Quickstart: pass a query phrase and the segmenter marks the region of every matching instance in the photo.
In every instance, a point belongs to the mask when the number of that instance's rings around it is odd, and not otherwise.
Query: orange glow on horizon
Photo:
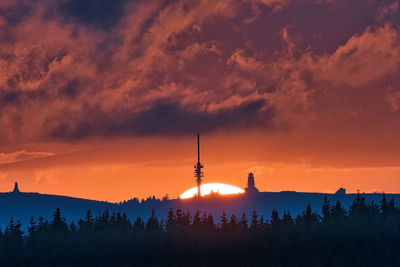
[[[0,192],[11,191],[15,182],[19,182],[19,187],[22,192],[35,192],[117,202],[130,199],[134,197],[143,198],[154,196],[161,198],[167,194],[171,198],[176,198],[187,189],[196,185],[192,177],[193,165],[196,160],[196,140],[192,136],[185,138],[167,138],[115,139],[72,144],[68,145],[51,143],[29,144],[24,147],[25,151],[39,151],[49,153],[48,157],[42,157],[43,153],[39,153],[39,157],[11,163],[0,164]],[[313,138],[312,142],[304,136],[288,143],[289,136],[281,134],[273,136],[262,136],[248,132],[235,135],[209,134],[202,135],[202,163],[205,167],[204,184],[217,182],[236,185],[243,189],[246,185],[248,173],[252,172],[255,178],[256,186],[261,192],[271,192],[288,191],[334,193],[342,184],[348,192],[382,192],[393,193],[400,192],[398,178],[400,174],[400,163],[396,162],[398,158],[397,146],[384,148],[371,142],[361,142],[368,143],[368,149],[353,145],[362,138],[353,138],[352,145],[342,141],[340,146],[333,147],[321,139]],[[33,156],[30,152],[24,156]],[[4,153],[3,158],[11,154]],[[310,156],[302,158],[305,154]]]
[[[213,193],[217,193],[223,195],[236,194],[240,194],[245,192],[244,190],[238,187],[226,184],[220,183],[209,183],[201,185],[201,196],[205,196],[210,194]],[[194,187],[186,191],[179,196],[182,200],[183,199],[191,198],[197,195],[197,187]]]
[[[9,192],[17,181],[22,192],[35,192],[115,202],[138,198],[167,196],[174,199],[196,184],[193,178],[193,166],[197,161],[196,133],[201,133],[201,163],[204,167],[203,183],[233,184],[245,189],[249,172],[254,174],[256,186],[260,192],[288,191],[334,193],[341,185],[349,192],[373,192],[400,193],[400,77],[400,35],[398,19],[397,1],[367,1],[375,4],[365,5],[364,1],[286,1],[282,0],[222,1],[116,1],[105,10],[94,0],[85,2],[88,7],[102,8],[100,13],[74,4],[63,11],[47,16],[47,10],[69,5],[75,1],[28,1],[0,0],[0,166],[0,192]],[[346,26],[332,29],[332,25]],[[348,12],[358,7],[359,12]]]

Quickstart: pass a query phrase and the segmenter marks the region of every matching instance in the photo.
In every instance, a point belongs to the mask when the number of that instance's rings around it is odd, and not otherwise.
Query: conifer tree
[[[150,232],[160,231],[160,225],[158,220],[155,214],[155,210],[153,208],[151,214],[151,215],[147,222],[146,223],[146,230]]]
[[[85,217],[85,220],[80,219],[78,222],[78,223],[80,230],[86,230],[91,229],[94,223],[94,220],[92,214],[90,210],[88,210]]]
[[[250,227],[250,229],[254,230],[253,231],[258,229],[258,214],[256,210],[253,210],[251,218]]]
[[[178,206],[175,213],[176,215],[176,223],[179,229],[181,226],[182,224],[183,226],[183,215],[184,217],[182,209]]]
[[[85,221],[85,222],[87,226],[91,226],[92,225],[94,221],[93,218],[92,213],[89,209],[86,214]]]
[[[229,224],[231,231],[236,231],[237,229],[238,223],[237,218],[233,213],[230,218]]]
[[[365,197],[362,196],[358,190],[357,193],[356,197],[351,205],[349,209],[349,216],[352,217],[359,217],[357,218],[363,217],[366,215],[367,211],[367,206],[365,201]]]
[[[267,229],[268,227],[268,222],[266,222],[264,217],[265,216],[261,215],[258,223],[259,227],[259,229],[263,231]]]
[[[204,210],[203,215],[201,218],[201,222],[202,226],[207,226],[208,221],[207,220],[208,217],[206,211],[205,212]]]
[[[48,222],[47,224],[47,219],[46,222],[42,216],[41,215],[38,219],[38,224],[37,229],[38,231],[42,231],[46,230],[47,226]]]
[[[140,218],[142,217],[137,217],[133,225],[133,231],[136,233],[142,232],[145,228],[144,221]]]
[[[62,218],[61,210],[60,208],[56,208],[56,209],[52,216],[52,220],[50,224],[54,231],[55,230],[60,231],[64,231],[64,232],[68,230],[68,227],[66,223],[66,220],[63,216]]]
[[[272,210],[271,221],[271,225],[272,229],[276,229],[280,227],[281,222],[278,211],[275,209]]]
[[[199,209],[196,209],[195,213],[193,217],[193,219],[192,226],[196,229],[198,229],[199,228],[201,224],[200,211]]]
[[[243,213],[241,218],[239,222],[239,226],[240,224],[241,229],[245,230],[248,229],[248,221],[246,217],[246,215],[247,214]]]
[[[388,207],[393,210],[396,209],[396,206],[394,197],[392,196],[390,201],[389,202]]]
[[[225,209],[222,213],[220,220],[221,224],[220,222],[220,229],[224,231],[226,231],[228,228],[228,224],[229,226],[227,216],[225,211]]]
[[[382,198],[382,200],[380,202],[380,211],[383,217],[383,219],[387,219],[386,218],[388,214],[388,210],[389,204],[388,204],[386,199],[386,195],[383,191]]]
[[[100,223],[104,226],[109,224],[110,217],[108,209],[105,209],[100,218]]]
[[[392,196],[388,204],[387,211],[387,217],[391,219],[391,220],[395,219],[397,213],[395,201],[393,196]]]
[[[294,221],[290,213],[291,212],[284,212],[284,214],[282,220],[283,226],[284,224],[286,228],[294,226]]]
[[[127,216],[126,213],[123,213],[122,216],[122,221],[121,223],[122,229],[126,231],[126,230],[130,230],[132,226],[131,222]]]
[[[115,224],[118,226],[120,226],[122,222],[122,217],[120,212],[118,210],[116,217]]]
[[[372,202],[366,207],[366,211],[369,217],[371,217],[378,218],[378,216],[380,213],[380,208],[374,201],[370,201]],[[387,206],[386,204],[385,211],[386,213],[387,211]]]
[[[21,225],[20,221],[14,222],[13,218],[11,218],[8,225],[6,227],[4,233],[4,240],[7,244],[6,248],[7,250],[10,254],[9,256],[14,256],[22,250],[23,244],[23,236],[24,232],[21,229]]]
[[[36,223],[33,216],[30,217],[30,222],[28,227],[27,229],[30,236],[36,235],[35,234],[35,233],[37,229]]]
[[[166,231],[169,233],[176,232],[176,220],[173,209],[171,208],[170,208],[167,215],[166,227]]]
[[[214,221],[212,214],[208,214],[207,219],[207,224],[206,224],[208,229],[210,230],[214,230],[215,226]]]
[[[72,233],[76,232],[77,228],[75,223],[73,220],[70,224],[69,228],[71,232],[74,232]]]
[[[338,200],[337,199],[336,205],[333,207],[332,212],[332,217],[336,220],[341,220],[345,219],[346,215],[346,211],[341,205],[340,201]]]
[[[322,216],[322,221],[326,223],[329,219],[331,216],[331,208],[330,203],[328,199],[327,195],[325,195],[323,201],[322,208],[322,212],[323,218]]]
[[[116,223],[116,217],[117,217],[115,212],[114,211],[110,217],[110,221],[109,219],[110,224],[115,225]]]
[[[309,204],[308,204],[305,211],[303,211],[302,216],[298,216],[296,219],[296,224],[299,223],[299,224],[307,227],[308,228],[315,225],[317,222],[318,224],[318,215],[312,211],[311,205]]]
[[[191,223],[191,218],[192,220],[191,216],[190,211],[185,211],[187,212],[184,212],[182,219],[182,225],[183,225],[185,230],[187,230]]]

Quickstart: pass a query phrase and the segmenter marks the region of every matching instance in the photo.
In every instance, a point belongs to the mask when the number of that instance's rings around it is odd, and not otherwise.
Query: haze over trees
[[[274,209],[269,219],[261,216],[255,210],[248,215],[244,214],[239,218],[223,212],[219,219],[206,212],[198,210],[193,214],[180,208],[169,210],[164,220],[160,220],[153,210],[146,222],[138,216],[132,223],[126,214],[104,212],[94,216],[89,210],[83,219],[69,224],[58,207],[50,220],[32,217],[26,232],[22,230],[21,224],[11,219],[6,228],[0,232],[0,264],[9,266],[26,265],[98,265],[102,266],[119,265],[199,265],[254,266],[259,265],[278,266],[319,266],[323,265],[336,266],[394,266],[400,264],[400,212],[393,198],[389,202],[384,194],[380,203],[367,203],[362,195],[358,193],[348,211],[341,207],[341,202],[331,203],[327,196],[323,199],[321,216],[315,212],[309,204],[301,214],[294,218],[287,212],[280,214]]]

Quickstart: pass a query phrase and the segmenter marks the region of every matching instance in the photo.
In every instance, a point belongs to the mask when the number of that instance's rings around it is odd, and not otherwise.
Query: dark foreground
[[[326,197],[322,207],[322,214],[317,216],[308,205],[302,215],[293,218],[287,212],[281,216],[274,210],[270,218],[259,217],[255,210],[247,219],[245,215],[239,218],[222,214],[220,219],[199,211],[192,215],[179,209],[175,211],[170,210],[166,220],[158,220],[154,213],[147,221],[137,218],[132,224],[125,214],[114,214],[110,215],[107,211],[94,218],[89,210],[85,219],[68,225],[59,208],[55,211],[51,221],[46,221],[41,218],[32,219],[26,234],[22,232],[21,224],[12,220],[0,236],[0,265],[5,266],[195,266],[400,266],[400,211],[396,206],[394,200],[387,201],[385,195],[380,203],[367,203],[362,195],[357,195],[348,211],[342,208],[340,201],[331,205]]]

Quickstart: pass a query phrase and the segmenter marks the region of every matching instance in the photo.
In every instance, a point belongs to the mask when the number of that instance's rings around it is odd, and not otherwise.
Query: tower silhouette
[[[245,188],[245,191],[248,193],[254,193],[259,192],[257,188],[255,186],[255,181],[253,173],[250,172],[248,175],[248,179],[247,188]]]
[[[201,170],[205,167],[200,163],[200,138],[198,133],[197,135],[197,144],[198,160],[196,165],[194,165],[194,175],[196,179],[197,189],[197,196],[200,197],[201,197],[201,188],[202,178],[204,175],[203,171]]]
[[[12,192],[13,193],[19,193],[20,191],[18,185],[18,184],[19,183],[15,182],[14,188]]]

